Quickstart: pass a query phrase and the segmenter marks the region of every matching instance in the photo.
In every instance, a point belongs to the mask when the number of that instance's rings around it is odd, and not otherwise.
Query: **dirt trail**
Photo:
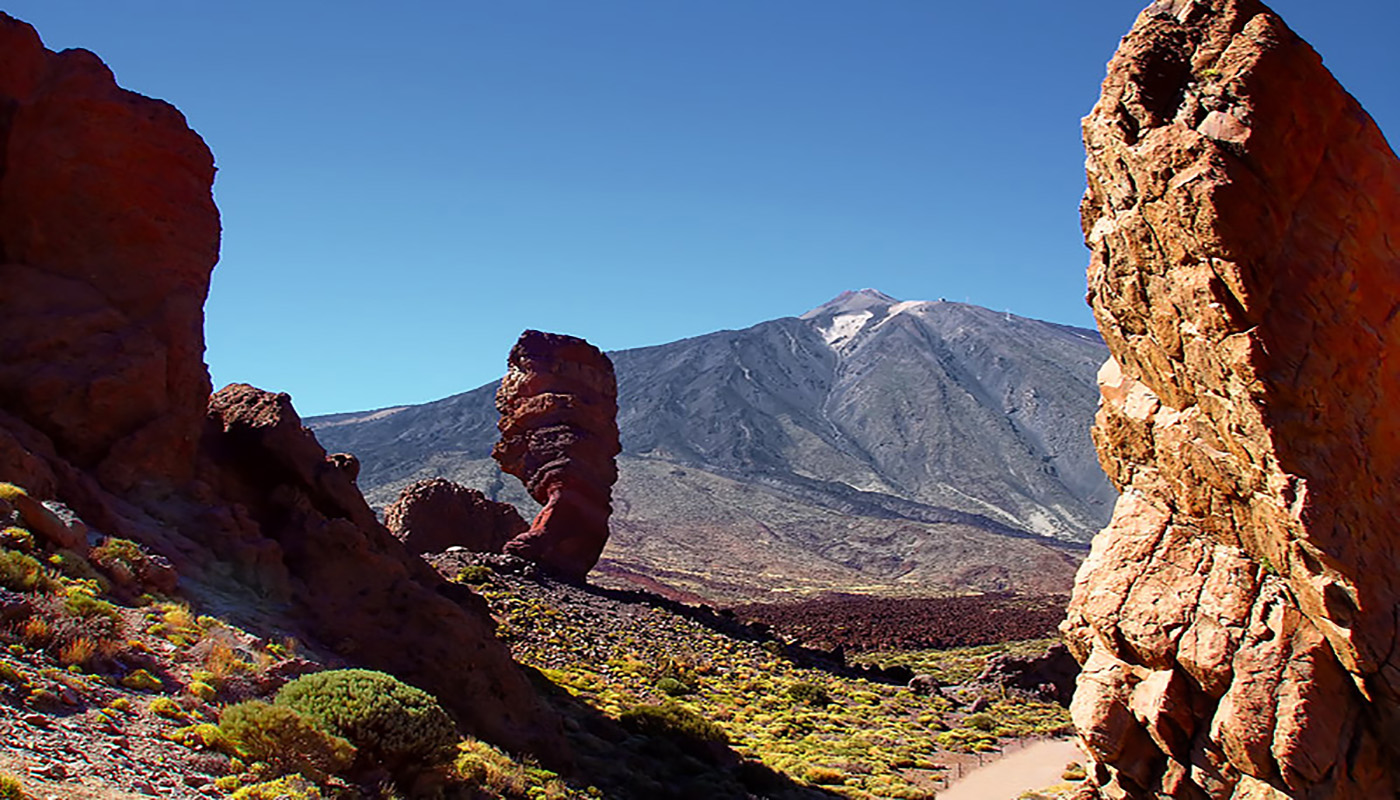
[[[1061,774],[1066,764],[1072,761],[1083,761],[1084,757],[1072,740],[1055,739],[1037,742],[968,773],[960,780],[938,793],[938,800],[1013,800],[1023,792],[1042,788],[1061,782]]]

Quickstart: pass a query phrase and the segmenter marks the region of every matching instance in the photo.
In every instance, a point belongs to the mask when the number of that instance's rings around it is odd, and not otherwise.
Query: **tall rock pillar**
[[[1318,55],[1265,6],[1253,0],[1160,0],[1144,11],[1112,60],[1099,102],[1084,122],[1088,184],[1081,217],[1091,256],[1088,297],[1112,356],[1099,375],[1103,400],[1094,433],[1102,465],[1123,495],[1078,576],[1064,634],[1084,668],[1073,705],[1074,719],[1109,796],[1390,798],[1400,784],[1400,418],[1400,164],[1372,120],[1324,68]]]
[[[497,394],[501,438],[491,453],[504,471],[519,478],[535,500],[544,506],[528,530],[505,544],[505,552],[535,561],[557,575],[580,580],[597,563],[609,535],[608,520],[611,513],[611,488],[617,478],[616,457],[620,451],[617,417],[617,389],[613,365],[604,353],[580,338],[526,330],[509,353],[508,371]]]

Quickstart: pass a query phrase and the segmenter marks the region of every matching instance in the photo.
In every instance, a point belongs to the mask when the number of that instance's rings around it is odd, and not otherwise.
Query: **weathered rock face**
[[[86,50],[46,51],[32,27],[0,13],[0,286],[0,392],[7,410],[48,437],[79,468],[96,471],[105,485],[124,491],[151,474],[187,479],[210,387],[203,359],[202,309],[219,245],[219,217],[212,200],[213,159],[204,143],[173,106],[118,88],[105,64]]]
[[[175,108],[120,89],[98,58],[84,51],[48,52],[31,27],[0,13],[0,286],[0,481],[18,482],[39,500],[61,500],[98,533],[135,539],[175,564],[184,592],[214,613],[227,614],[261,634],[294,634],[321,652],[389,672],[438,695],[470,732],[553,761],[564,757],[561,730],[493,634],[485,604],[464,588],[447,583],[382,528],[353,483],[357,461],[327,455],[293,412],[287,397],[233,385],[212,398],[203,360],[202,308],[219,244],[219,217],[211,199],[212,157]]]
[[[497,394],[501,438],[491,453],[504,471],[519,478],[535,500],[544,506],[527,532],[509,541],[504,551],[536,562],[562,577],[580,579],[596,564],[609,535],[608,520],[611,513],[611,487],[617,480],[616,457],[621,450],[617,425],[616,378],[609,358],[580,338],[526,330],[509,353],[508,371]]]
[[[404,488],[399,497],[385,512],[385,526],[414,554],[445,552],[449,547],[460,546],[475,552],[499,553],[511,538],[528,530],[529,526],[512,505],[489,500],[481,491],[461,486],[440,477],[416,482]]]
[[[292,408],[289,397],[234,383],[210,397],[202,476],[237,513],[224,518],[218,541],[250,543],[276,557],[255,559],[259,569],[285,570],[287,595],[321,638],[348,660],[392,673],[438,697],[489,740],[531,742],[536,751],[557,752],[548,728],[538,728],[538,698],[494,635],[494,626],[484,601],[470,591],[446,582],[422,560],[410,556],[378,521],[341,464],[326,454]],[[225,557],[232,563],[248,563],[235,546]]]
[[[1264,6],[1252,0],[1161,0],[1145,11],[1111,63],[1102,97],[1084,124],[1089,185],[1081,212],[1090,249],[1089,298],[1113,358],[1099,374],[1103,401],[1094,434],[1103,466],[1124,495],[1080,573],[1063,633],[1084,667],[1073,704],[1073,716],[1110,795],[1192,797],[1392,797],[1400,786],[1400,619],[1400,414],[1400,373],[1393,364],[1400,347],[1400,165],[1375,124],[1323,67],[1319,57]]]

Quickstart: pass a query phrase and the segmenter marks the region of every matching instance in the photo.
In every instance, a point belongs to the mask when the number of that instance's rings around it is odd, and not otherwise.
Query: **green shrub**
[[[814,706],[825,706],[831,704],[831,699],[825,689],[817,684],[805,681],[801,681],[792,685],[787,689],[787,693],[794,701],[801,702]]]
[[[493,571],[490,567],[482,565],[469,565],[462,568],[456,577],[456,582],[479,585],[486,583],[492,578]]]
[[[145,669],[137,669],[121,679],[121,685],[127,688],[145,691],[159,691],[163,690],[163,682]]]
[[[48,556],[48,563],[65,576],[78,580],[90,582],[96,587],[97,593],[106,593],[110,588],[110,583],[99,573],[92,566],[86,558],[70,550],[65,549]]]
[[[114,625],[120,623],[121,617],[115,606],[111,603],[96,597],[88,591],[87,587],[79,587],[75,586],[69,588],[65,594],[65,606],[67,611],[75,616],[86,618],[100,617],[111,621]]]
[[[316,784],[299,775],[289,775],[273,781],[255,784],[238,789],[232,796],[232,800],[324,800],[325,796]]]
[[[345,738],[359,750],[362,758],[395,771],[411,766],[435,764],[450,758],[460,737],[451,719],[432,696],[385,673],[360,669],[324,671],[303,676],[285,685],[277,694],[275,704],[296,710],[335,735]]]
[[[151,713],[159,716],[178,721],[182,721],[187,720],[188,716],[173,699],[163,696],[158,696],[150,702],[148,707]]]
[[[23,673],[18,669],[6,662],[0,662],[0,682],[18,686],[24,686],[28,682]]]
[[[0,586],[19,592],[39,592],[48,591],[53,588],[54,582],[40,562],[27,554],[11,550],[0,550]]]
[[[292,708],[259,701],[250,701],[226,707],[219,718],[219,731],[226,743],[241,757],[250,761],[264,761],[280,773],[303,773],[318,777],[343,771],[353,762],[356,751],[351,743],[324,730],[313,721]]]
[[[10,526],[0,530],[0,546],[27,553],[34,551],[35,541],[32,533],[23,528]]]
[[[661,692],[672,697],[676,697],[684,695],[692,694],[694,690],[689,686],[681,681],[671,677],[665,677],[656,683],[656,689]]]
[[[963,723],[964,727],[970,728],[985,732],[992,732],[997,726],[996,720],[990,715],[985,713],[973,713],[964,718]]]
[[[26,800],[28,796],[25,792],[21,781],[16,777],[7,773],[0,773],[0,800]],[[9,484],[0,484],[0,486],[9,486]]]
[[[119,564],[123,566],[133,574],[138,573],[141,566],[145,564],[148,557],[140,545],[133,541],[114,537],[106,537],[101,544],[91,550],[89,557],[92,562],[106,568],[111,569]]]
[[[618,719],[624,726],[647,735],[670,735],[700,741],[727,742],[727,735],[721,727],[677,704],[669,703],[663,705],[638,705],[623,712]]]
[[[139,544],[133,541],[114,537],[106,537],[100,545],[92,549],[88,556],[89,560],[111,578],[112,582],[131,592],[141,591],[150,588],[142,585],[152,567],[151,558]]]

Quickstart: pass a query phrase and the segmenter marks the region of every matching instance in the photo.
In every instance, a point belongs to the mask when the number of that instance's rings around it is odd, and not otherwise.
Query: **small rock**
[[[51,718],[46,715],[37,713],[30,713],[22,716],[21,720],[25,723],[34,727],[47,728],[51,726],[52,722]]]
[[[62,780],[67,777],[67,770],[62,764],[56,763],[52,763],[39,767],[31,768],[30,773],[35,776],[51,780]]]
[[[211,781],[207,776],[195,773],[191,773],[183,776],[184,783],[188,786],[196,788],[207,784]]]
[[[941,696],[941,683],[935,676],[926,674],[921,674],[913,677],[908,683],[908,687],[912,693],[918,696]]]
[[[132,784],[132,790],[143,795],[154,796],[156,795],[156,791],[152,784],[146,781],[137,781]]]

